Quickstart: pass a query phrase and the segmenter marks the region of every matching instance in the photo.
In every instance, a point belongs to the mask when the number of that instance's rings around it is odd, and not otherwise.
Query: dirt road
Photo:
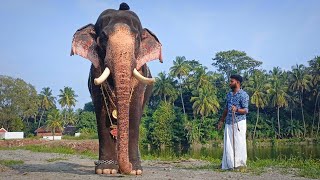
[[[70,179],[95,179],[99,178],[108,179],[165,179],[169,180],[170,179],[307,179],[300,177],[296,177],[293,175],[283,174],[272,169],[264,174],[258,175],[254,175],[250,173],[232,172],[223,172],[208,170],[196,170],[195,167],[205,166],[206,162],[197,160],[192,160],[180,162],[147,161],[143,161],[143,165],[144,171],[142,176],[107,175],[98,175],[94,174],[94,167],[93,160],[79,155],[68,155],[53,153],[38,153],[25,150],[0,150],[0,160],[21,160],[25,163],[21,165],[15,165],[11,167],[0,166],[0,179],[8,180],[15,179],[39,179],[43,180]],[[191,166],[193,169],[186,168]]]

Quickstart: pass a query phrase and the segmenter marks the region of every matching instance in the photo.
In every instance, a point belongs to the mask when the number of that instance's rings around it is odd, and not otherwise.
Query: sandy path
[[[95,179],[99,178],[110,179],[167,179],[167,180],[172,179],[307,179],[300,177],[295,177],[294,175],[282,174],[279,172],[275,172],[271,170],[259,176],[248,173],[232,172],[220,172],[208,170],[192,170],[183,168],[181,167],[192,166],[198,166],[203,165],[206,163],[198,160],[183,162],[171,162],[169,163],[157,161],[143,161],[144,174],[141,176],[108,175],[98,175],[94,174],[94,169],[93,160],[82,156],[74,155],[68,155],[53,153],[39,153],[23,150],[0,150],[0,160],[21,160],[25,163],[21,165],[16,165],[10,168],[5,167],[0,165],[0,179],[4,179],[8,180],[15,179],[39,179],[43,180],[64,179]]]

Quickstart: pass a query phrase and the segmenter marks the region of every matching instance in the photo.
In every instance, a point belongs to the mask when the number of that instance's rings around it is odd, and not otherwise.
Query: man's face
[[[231,89],[235,89],[239,83],[240,82],[235,79],[231,78],[230,81],[229,85]]]

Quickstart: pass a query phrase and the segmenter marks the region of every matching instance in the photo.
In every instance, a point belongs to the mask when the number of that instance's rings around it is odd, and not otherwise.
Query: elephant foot
[[[118,166],[116,161],[110,160],[98,160],[100,161],[95,161],[95,173],[98,174],[116,174],[118,171]]]
[[[142,169],[141,162],[139,161],[132,161],[134,162],[130,162],[132,163],[132,166],[133,170],[129,173],[132,175],[142,175],[143,170]]]
[[[132,175],[142,175],[142,170],[138,169],[139,170],[133,170],[129,173]]]

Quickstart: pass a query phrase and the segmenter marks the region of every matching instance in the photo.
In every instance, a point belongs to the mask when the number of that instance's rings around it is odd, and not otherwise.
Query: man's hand
[[[232,108],[232,112],[237,112],[238,108],[237,107],[233,105]]]
[[[223,125],[223,121],[219,121],[218,126],[217,124],[217,129],[220,130],[221,130],[221,129]]]

